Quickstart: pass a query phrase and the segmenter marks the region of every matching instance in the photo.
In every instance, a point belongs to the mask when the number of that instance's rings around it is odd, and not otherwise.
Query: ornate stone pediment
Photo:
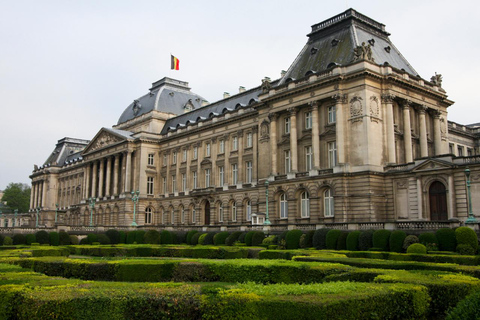
[[[454,165],[455,164],[440,160],[431,159],[424,162],[413,168],[412,171],[416,172],[421,171],[429,171],[445,169],[449,169],[454,167]]]
[[[84,152],[84,154],[92,152],[109,146],[114,145],[127,140],[126,137],[123,137],[115,134],[104,129],[102,129],[95,137],[90,143],[87,147]]]

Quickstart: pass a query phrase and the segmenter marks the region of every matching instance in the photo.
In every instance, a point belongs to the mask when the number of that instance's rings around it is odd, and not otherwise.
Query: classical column
[[[252,134],[253,152],[252,171],[252,181],[257,181],[258,177],[258,167],[257,163],[258,149],[258,126],[254,126],[252,129]],[[228,208],[227,211],[228,213]]]
[[[411,125],[410,120],[410,106],[411,102],[409,100],[405,100],[403,103],[403,109],[404,131],[404,137],[405,159],[405,163],[409,163],[413,161],[412,146]]]
[[[238,179],[237,184],[242,184],[244,180],[243,159],[244,144],[243,141],[243,130],[239,130],[238,132],[237,130],[238,142]]]
[[[38,207],[39,205],[39,197],[40,185],[38,181],[37,180],[36,185],[35,196],[34,207]]]
[[[320,170],[320,154],[319,131],[319,118],[318,103],[319,102],[315,101],[310,103],[311,108],[312,112],[312,138],[313,160],[313,168],[318,170],[319,168]]]
[[[37,200],[36,202],[37,196],[37,185],[38,185],[35,181],[33,184],[32,182],[33,198],[31,199],[32,205],[31,204],[32,209],[33,209],[37,207]]]
[[[230,163],[229,159],[230,153],[230,146],[229,135],[224,135],[223,137],[225,144],[224,142],[225,147],[224,158],[224,185],[227,186],[229,185],[229,181],[231,181],[230,176],[231,178],[230,167]]]
[[[110,197],[111,193],[110,191],[111,189],[111,170],[112,158],[109,156],[107,159],[106,178],[106,182],[105,195],[106,197]]]
[[[126,159],[125,178],[125,190],[124,188],[125,193],[129,193],[131,190],[131,171],[132,163],[131,165],[132,159],[132,153],[131,151],[127,151],[126,154]]]
[[[90,172],[91,174],[91,163],[87,163],[85,181],[86,179],[85,186],[85,194],[84,199],[88,199],[90,197],[91,187]]]
[[[95,161],[93,162],[92,171],[92,188],[91,197],[93,198],[97,198],[97,165],[98,165],[97,161]]]
[[[388,159],[388,163],[396,163],[396,156],[395,139],[394,124],[393,105],[393,101],[396,96],[389,94],[385,94],[381,96],[383,101],[386,105],[386,125],[387,143]]]
[[[119,154],[115,154],[114,159],[114,171],[113,176],[114,174],[113,181],[113,196],[117,196],[118,195],[119,173]]]
[[[211,164],[212,162],[211,174],[210,185],[213,186],[217,186],[216,182],[217,172],[217,165],[218,145],[217,140],[216,138],[212,138],[211,143]]]
[[[338,163],[342,164],[346,162],[345,151],[345,145],[346,141],[345,136],[345,127],[346,123],[344,117],[344,113],[343,106],[347,101],[347,94],[336,94],[332,97],[335,101],[336,123],[335,122],[336,130],[336,143]]]
[[[47,185],[46,180],[43,180],[42,183],[42,189],[41,202],[41,206],[43,207],[47,205],[46,200],[47,194],[46,196],[47,190]]]
[[[441,155],[442,153],[441,129],[440,118],[440,112],[436,110],[433,110],[432,112],[434,120],[433,122],[434,126],[434,141],[435,155]]]
[[[271,175],[274,176],[278,174],[277,165],[277,123],[278,115],[274,113],[270,113],[272,114],[269,114],[270,124],[270,136],[271,168]]]
[[[35,186],[33,182],[32,183],[31,192],[30,199],[30,203],[29,208],[32,209],[34,208],[34,194]]]
[[[99,185],[98,196],[99,198],[103,198],[104,195],[103,190],[104,184],[105,168],[105,164],[104,159],[100,159],[99,174]]]
[[[418,219],[421,220],[423,219],[423,201],[422,197],[423,197],[422,187],[421,178],[417,178],[417,199],[418,205],[417,203],[418,209]]]
[[[423,157],[428,157],[428,145],[427,138],[426,119],[426,115],[425,115],[427,108],[426,106],[420,106],[416,109],[418,109],[419,115],[420,143],[420,155],[423,159]]]
[[[291,127],[290,130],[290,144],[292,171],[294,173],[298,172],[298,154],[297,145],[298,143],[297,138],[297,134],[296,115],[297,109],[295,108],[289,108],[288,110],[290,113],[290,123]]]

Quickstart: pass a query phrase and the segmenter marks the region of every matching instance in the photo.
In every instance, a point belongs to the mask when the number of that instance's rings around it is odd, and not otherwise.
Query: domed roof
[[[188,82],[181,81],[165,77],[157,82],[153,83],[149,93],[133,101],[125,110],[120,117],[117,124],[120,124],[154,110],[168,113],[181,114],[187,111],[193,110],[201,107],[206,100],[200,96],[190,91],[188,86]]]

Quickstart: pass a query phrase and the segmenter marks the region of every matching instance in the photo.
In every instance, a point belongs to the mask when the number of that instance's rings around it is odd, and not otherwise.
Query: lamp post
[[[268,198],[268,193],[269,181],[267,180],[265,181],[265,185],[266,191],[265,189],[266,195],[266,219],[265,217],[264,225],[271,225],[271,223],[269,219],[269,215]]]
[[[18,213],[18,209],[16,209],[14,210],[14,214],[13,227],[17,226],[16,225],[16,222]]]
[[[39,212],[41,208],[39,206],[35,208],[36,212],[36,223],[35,228],[38,228],[39,222]]]
[[[131,193],[132,197],[131,200],[132,200],[134,204],[133,215],[133,221],[131,225],[135,227],[138,226],[136,222],[136,206],[139,200],[139,190],[135,191],[132,191]]]
[[[465,170],[466,179],[468,198],[468,217],[466,221],[464,222],[467,224],[473,224],[478,222],[475,218],[472,211],[471,195],[470,186],[471,186],[470,181],[470,171],[468,167]]]
[[[95,206],[96,198],[95,197],[87,199],[89,200],[90,214],[90,222],[89,224],[91,228],[93,225],[93,210]]]
[[[58,214],[59,204],[57,203],[54,205],[56,206],[55,215],[55,225],[57,222]]]

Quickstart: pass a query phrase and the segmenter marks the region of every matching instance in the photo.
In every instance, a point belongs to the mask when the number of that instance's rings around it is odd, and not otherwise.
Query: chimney
[[[230,97],[230,94],[228,92],[224,92],[223,94],[223,98],[225,99]]]
[[[239,88],[239,93],[242,93],[246,91],[245,87],[241,86]]]
[[[282,79],[286,74],[286,71],[285,70],[281,70],[281,75]]]

